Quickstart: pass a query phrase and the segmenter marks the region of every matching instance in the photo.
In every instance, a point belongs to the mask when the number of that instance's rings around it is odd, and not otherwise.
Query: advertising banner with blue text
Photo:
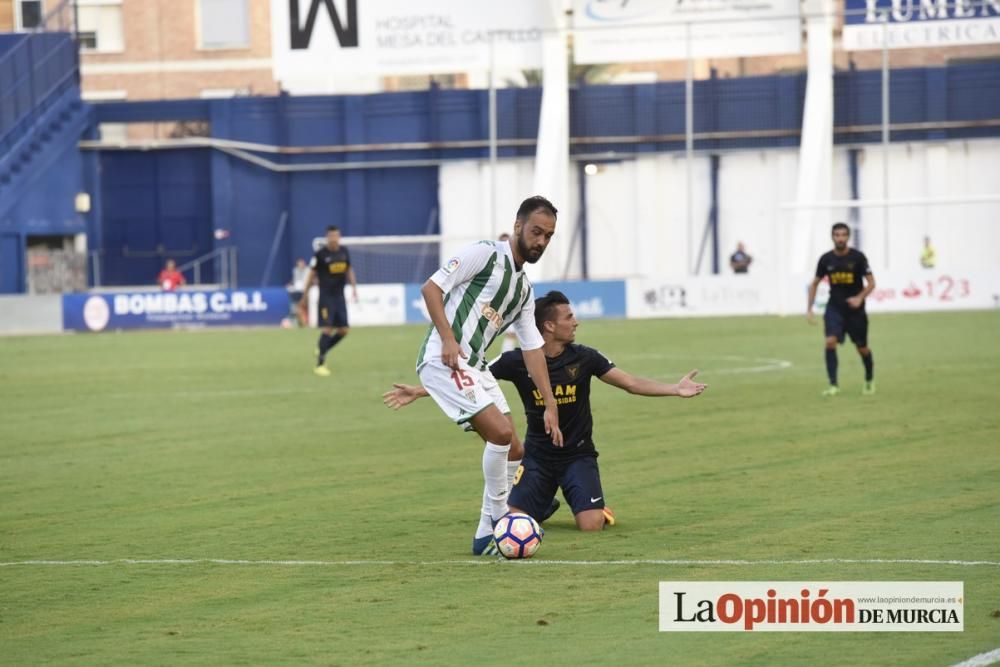
[[[845,15],[842,39],[845,51],[888,48],[935,47],[995,43],[1000,42],[1000,2],[991,0],[845,0]]]
[[[801,26],[798,0],[762,0],[758,2],[741,2],[737,0],[700,0],[696,2],[670,2],[662,0],[633,0],[626,2],[603,0],[573,0],[574,58],[576,63],[630,62],[660,60],[682,60],[687,58],[740,57],[799,52],[801,48]]]
[[[218,326],[242,326],[279,325],[289,313],[289,296],[285,288],[262,288],[258,289],[190,290],[172,292],[146,291],[67,294],[62,297],[64,330],[101,332],[105,330]]]

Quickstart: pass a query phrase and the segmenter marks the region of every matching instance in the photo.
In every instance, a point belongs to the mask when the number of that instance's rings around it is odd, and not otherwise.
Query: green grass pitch
[[[947,665],[1000,647],[1000,566],[987,565],[763,561],[907,559],[997,562],[1000,556],[1000,312],[872,316],[871,334],[879,394],[861,397],[862,367],[852,347],[840,348],[841,396],[826,400],[821,331],[797,317],[583,322],[577,340],[601,349],[626,371],[672,381],[696,366],[710,389],[693,400],[637,398],[595,382],[595,436],[608,500],[620,524],[600,534],[579,534],[565,508],[548,523],[545,540],[532,563],[475,562],[468,552],[481,498],[480,444],[448,423],[429,399],[392,414],[379,398],[393,380],[416,381],[412,366],[424,329],[416,327],[356,329],[331,355],[332,378],[317,378],[310,372],[316,332],[274,330],[132,333],[0,339],[0,664],[78,664],[816,664]],[[658,633],[657,585],[660,580],[964,580],[966,631],[959,633]],[[320,564],[126,563],[123,559],[326,561]],[[612,560],[735,560],[744,564],[612,564]],[[117,562],[73,565],[13,564],[40,560]]]

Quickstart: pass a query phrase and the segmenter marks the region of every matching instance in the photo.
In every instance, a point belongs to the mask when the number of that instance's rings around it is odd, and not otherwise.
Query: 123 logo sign
[[[660,582],[660,631],[716,631],[729,632],[782,631],[921,632],[964,631],[964,582]]]

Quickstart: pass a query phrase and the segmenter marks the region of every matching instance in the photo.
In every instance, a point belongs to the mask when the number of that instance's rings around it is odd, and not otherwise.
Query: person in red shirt
[[[165,267],[158,275],[157,282],[164,291],[176,291],[178,288],[186,283],[185,279],[182,273],[177,271],[175,262],[172,259],[167,261]]]

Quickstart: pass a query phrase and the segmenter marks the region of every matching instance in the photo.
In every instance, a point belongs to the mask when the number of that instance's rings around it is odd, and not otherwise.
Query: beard
[[[533,264],[537,262],[544,252],[544,249],[533,249],[528,246],[524,239],[523,235],[517,236],[517,244],[519,253],[525,262]]]

